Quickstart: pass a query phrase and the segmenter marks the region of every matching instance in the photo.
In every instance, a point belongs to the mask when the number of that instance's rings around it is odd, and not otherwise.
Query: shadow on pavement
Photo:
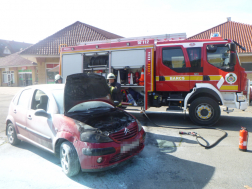
[[[147,188],[145,189],[152,188],[203,188],[210,180],[214,173],[215,169],[214,167],[207,165],[178,158],[171,154],[177,150],[175,142],[180,142],[182,138],[149,133],[147,133],[146,141],[144,150],[141,153],[129,160],[123,165],[107,171],[96,173],[81,173],[71,179],[87,187],[96,188]],[[194,144],[196,142],[192,140],[183,140],[183,142]]]
[[[178,148],[178,142],[196,144],[194,140],[183,139],[183,142],[180,137],[177,137],[155,134],[147,132],[145,146],[144,150],[139,154],[130,159],[121,165],[113,169],[107,171],[95,173],[83,173],[81,172],[70,179],[86,187],[95,188],[106,188],[110,189],[125,188],[186,188],[188,189],[193,188],[203,188],[210,180],[214,174],[215,168],[211,166],[178,158],[172,155]],[[32,152],[56,165],[61,166],[59,159],[50,153],[25,142],[21,142],[17,147]]]
[[[14,147],[22,149],[25,150],[27,150],[33,153],[34,153],[39,156],[52,163],[61,167],[60,159],[55,156],[51,153],[47,151],[32,145],[33,144],[30,144],[26,142],[22,142],[18,145]]]

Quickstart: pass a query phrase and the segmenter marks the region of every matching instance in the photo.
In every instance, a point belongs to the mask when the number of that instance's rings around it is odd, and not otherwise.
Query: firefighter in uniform
[[[56,75],[55,76],[55,83],[57,84],[58,83],[62,83],[62,77],[58,74]]]
[[[117,101],[121,104],[117,105],[119,106],[123,105],[121,103],[122,99],[121,88],[121,84],[117,83],[115,79],[115,75],[113,73],[109,73],[107,77],[107,79],[109,82],[110,91],[111,95],[113,101]]]

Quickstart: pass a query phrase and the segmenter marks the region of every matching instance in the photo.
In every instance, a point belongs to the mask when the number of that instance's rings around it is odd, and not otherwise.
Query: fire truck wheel
[[[205,126],[209,126],[214,124],[219,120],[220,116],[220,108],[217,102],[211,98],[207,97],[202,97],[195,99],[191,104],[189,110],[189,114],[190,118],[195,124]]]

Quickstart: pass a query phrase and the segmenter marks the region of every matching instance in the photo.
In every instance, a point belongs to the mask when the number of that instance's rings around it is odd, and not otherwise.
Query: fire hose
[[[210,145],[207,144],[209,144],[206,139],[205,139],[201,136],[195,132],[186,132],[180,131],[179,134],[185,134],[189,135],[197,137],[196,138],[196,140],[199,145],[203,147],[205,147],[205,149],[209,149],[215,146],[228,135],[227,132],[218,128],[210,127],[199,127],[201,128],[195,127],[186,128],[182,127],[169,127],[165,126],[165,128],[176,129],[208,129],[217,130],[224,133],[221,137],[212,144]],[[151,120],[147,115],[145,112],[146,111],[142,111],[148,120],[156,126],[159,127],[164,127],[159,125],[158,125]],[[201,139],[206,142],[207,145],[205,145],[200,142],[199,139]]]

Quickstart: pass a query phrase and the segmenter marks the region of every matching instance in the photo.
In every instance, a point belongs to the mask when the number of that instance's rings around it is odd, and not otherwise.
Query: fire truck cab
[[[189,116],[194,123],[200,125],[212,125],[217,122],[220,116],[220,105],[226,106],[225,111],[228,113],[234,111],[229,108],[235,108],[244,110],[248,107],[249,99],[249,80],[247,80],[247,75],[241,66],[236,49],[238,44],[231,40],[223,39],[217,34],[213,34],[212,39],[187,40],[185,34],[165,34],[167,35],[132,38],[124,38],[111,40],[82,43],[77,46],[61,48],[61,53],[60,72],[64,81],[68,75],[75,73],[92,72],[106,76],[108,73],[113,72],[119,77],[122,89],[126,89],[131,88],[144,95],[142,103],[136,103],[132,104],[125,102],[121,102],[125,105],[137,105],[146,110],[150,107],[156,107],[167,106],[167,110],[178,110],[185,111],[189,109]],[[131,83],[127,77],[129,73],[141,72],[143,69],[144,79],[144,84],[143,86],[136,82]],[[246,97],[242,92],[247,92]]]

